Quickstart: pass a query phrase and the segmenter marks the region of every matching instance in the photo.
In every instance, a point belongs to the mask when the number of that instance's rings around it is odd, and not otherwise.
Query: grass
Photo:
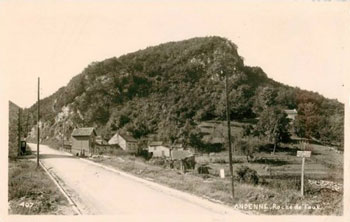
[[[36,163],[28,159],[18,159],[15,161],[9,161],[9,179],[8,188],[9,214],[22,214],[27,215],[50,214],[57,214],[72,215],[73,213],[72,209],[68,206],[68,202],[42,168],[36,168]]]
[[[233,168],[234,172],[240,166],[244,165],[257,171],[259,178],[259,185],[253,185],[241,182],[236,177],[235,182],[235,198],[231,199],[231,190],[230,179],[227,177],[224,179],[219,178],[219,170],[224,169],[227,175],[229,174],[227,151],[213,154],[204,154],[196,157],[197,165],[204,164],[210,166],[209,175],[201,175],[194,171],[183,174],[170,168],[158,161],[145,161],[143,158],[124,155],[119,157],[113,156],[94,160],[103,164],[111,166],[138,176],[167,186],[173,188],[187,192],[206,198],[213,199],[234,207],[240,204],[267,204],[269,209],[246,210],[251,213],[266,214],[293,215],[297,214],[330,215],[342,215],[343,209],[343,194],[324,189],[322,190],[311,187],[305,181],[305,195],[301,198],[300,191],[300,168],[301,160],[290,153],[296,153],[296,148],[288,147],[284,149],[280,148],[275,156],[266,150],[257,154],[255,161],[247,163],[245,156],[234,155],[233,160]],[[335,170],[324,163],[328,161],[327,157],[322,153],[314,156],[306,160],[305,171],[305,180],[314,178],[332,180],[331,174]],[[336,169],[342,169],[342,164],[335,164]],[[322,149],[322,147],[317,147],[317,149]]]

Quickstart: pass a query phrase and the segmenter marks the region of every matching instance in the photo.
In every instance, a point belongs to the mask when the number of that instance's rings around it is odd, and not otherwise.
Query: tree
[[[259,144],[259,139],[255,138],[257,137],[250,137],[252,136],[245,138],[236,139],[234,145],[236,149],[237,150],[241,153],[245,155],[247,159],[247,163],[248,162],[254,158],[254,153],[258,151],[260,143]]]
[[[287,114],[285,113],[283,109],[282,109],[278,107],[274,106],[266,109],[262,112],[259,118],[259,120],[256,126],[256,130],[259,135],[267,136],[269,140],[269,141],[273,142],[274,145],[273,154],[275,154],[276,147],[277,147],[279,142],[286,141],[290,138],[290,135],[288,130],[289,126],[289,119],[287,118]]]
[[[255,114],[258,114],[263,111],[269,107],[276,105],[276,101],[277,93],[275,89],[270,87],[259,87],[256,92],[255,99],[253,107],[253,112],[254,110]]]

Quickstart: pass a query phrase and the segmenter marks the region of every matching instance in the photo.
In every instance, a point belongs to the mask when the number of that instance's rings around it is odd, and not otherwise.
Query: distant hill
[[[171,141],[189,139],[192,132],[197,130],[199,121],[220,120],[225,119],[224,86],[223,76],[228,74],[230,83],[231,117],[236,120],[254,118],[258,117],[263,110],[270,106],[280,106],[287,109],[297,109],[299,114],[295,124],[297,133],[304,137],[313,137],[325,142],[342,144],[343,138],[344,105],[335,100],[328,99],[316,93],[288,86],[270,79],[261,68],[245,66],[243,58],[238,55],[236,45],[225,38],[217,37],[204,37],[175,42],[171,42],[148,48],[124,55],[117,58],[113,57],[100,62],[94,62],[89,65],[69,82],[67,86],[60,88],[57,92],[41,101],[41,108],[43,124],[42,137],[46,139],[55,138],[60,140],[63,129],[67,138],[75,127],[88,126],[93,126],[97,128],[98,133],[108,139],[114,132],[118,130],[131,132],[136,138],[144,138],[148,135],[155,134],[159,139]],[[30,126],[35,126],[36,103],[28,109]]]
[[[17,156],[19,144],[18,143],[18,114],[20,107],[11,101],[9,101],[9,138],[8,142],[9,146],[9,151],[8,155],[10,158],[14,158]]]

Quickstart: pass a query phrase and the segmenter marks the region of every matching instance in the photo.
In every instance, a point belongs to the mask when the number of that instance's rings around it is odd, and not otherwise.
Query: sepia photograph
[[[268,220],[272,215],[275,221],[308,216],[309,220],[346,221],[349,215],[349,198],[347,192],[350,162],[345,151],[349,95],[350,1],[266,1],[192,0],[188,1],[132,0],[43,1],[1,0],[0,5],[0,68],[3,154],[1,158],[1,221],[42,220],[101,220],[106,216],[123,221],[232,221],[236,218]]]

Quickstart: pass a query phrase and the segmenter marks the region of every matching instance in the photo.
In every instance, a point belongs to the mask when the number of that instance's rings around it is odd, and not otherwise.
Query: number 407
[[[18,205],[20,206],[28,208],[31,208],[32,207],[34,203],[30,202],[23,202]]]

